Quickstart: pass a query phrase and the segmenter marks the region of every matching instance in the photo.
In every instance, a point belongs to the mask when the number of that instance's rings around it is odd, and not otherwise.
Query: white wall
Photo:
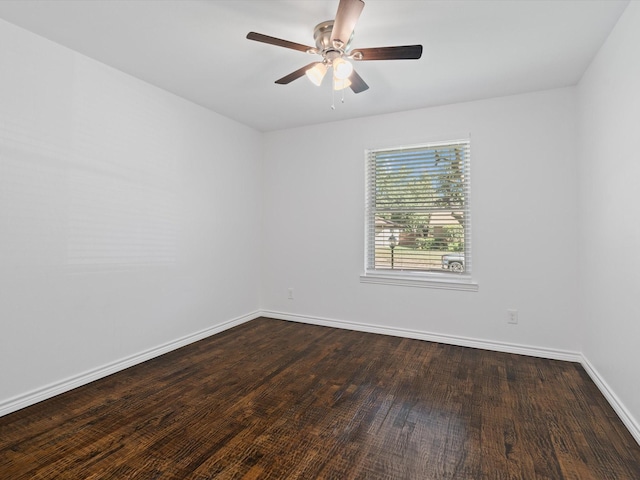
[[[569,88],[373,117],[269,133],[265,134],[264,173],[264,210],[262,308],[272,314],[344,321],[573,352],[581,350],[577,328],[577,237],[576,118],[574,89]],[[375,147],[388,147],[455,138],[461,133],[471,133],[472,171],[473,276],[480,286],[477,293],[359,283],[364,264],[364,149]],[[506,324],[508,308],[519,309],[520,325]],[[294,288],[294,300],[287,300],[287,288]]]
[[[259,310],[259,246],[262,134],[174,96],[0,20],[0,409],[29,393]]]
[[[580,154],[580,306],[579,317],[583,354],[616,397],[636,426],[636,438],[640,441],[640,312],[638,298],[640,283],[640,202],[638,198],[638,180],[640,176],[640,163],[638,144],[640,136],[640,49],[640,2],[631,2],[579,84]]]

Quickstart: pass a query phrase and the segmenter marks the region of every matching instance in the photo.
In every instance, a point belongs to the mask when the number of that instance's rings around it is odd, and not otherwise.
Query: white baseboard
[[[99,379],[164,354],[241,324],[259,317],[261,312],[256,311],[221,323],[164,344],[147,350],[83,373],[6,400],[0,403],[0,416],[8,414]]]
[[[639,445],[640,445],[640,425],[634,418],[617,396],[586,357],[582,355],[582,359],[581,363],[583,367],[617,414],[629,431]]]
[[[264,311],[260,313],[265,317],[330,327],[409,338],[466,347],[545,358],[581,363],[582,357],[580,353],[576,352],[491,341],[480,339],[432,333],[428,332],[384,326],[301,315],[272,311]]]

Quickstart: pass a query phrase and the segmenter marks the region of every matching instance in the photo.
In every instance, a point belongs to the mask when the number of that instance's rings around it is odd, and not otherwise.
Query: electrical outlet
[[[510,324],[518,324],[518,311],[514,309],[510,309],[508,310],[507,311],[507,323]]]
[[[289,300],[293,300],[294,298],[294,290],[293,288],[289,288],[288,291],[288,298]]]

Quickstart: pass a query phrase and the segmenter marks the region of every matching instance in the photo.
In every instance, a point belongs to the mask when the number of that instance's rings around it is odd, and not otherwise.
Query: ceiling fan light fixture
[[[334,19],[319,23],[314,29],[313,36],[315,43],[314,47],[255,32],[248,32],[246,39],[298,51],[321,56],[321,61],[310,63],[275,81],[276,84],[285,85],[305,75],[316,85],[320,86],[329,68],[333,68],[332,83],[333,90],[342,90],[348,87],[356,94],[363,92],[369,87],[353,68],[349,61],[396,60],[420,59],[422,55],[423,45],[412,45],[366,48],[360,48],[354,51],[350,48],[354,34],[354,29],[364,7],[364,0],[339,0],[338,9]]]
[[[338,91],[341,90],[345,89],[351,86],[352,83],[349,78],[341,79],[337,78],[334,76],[333,80],[333,84],[334,90]]]
[[[318,63],[309,69],[305,73],[306,75],[313,84],[317,86],[320,86],[323,80],[323,79],[327,72],[328,68],[324,63]]]
[[[332,64],[334,72],[334,77],[337,79],[342,80],[346,79],[350,76],[353,71],[353,67],[351,63],[344,59],[340,57],[333,60]]]

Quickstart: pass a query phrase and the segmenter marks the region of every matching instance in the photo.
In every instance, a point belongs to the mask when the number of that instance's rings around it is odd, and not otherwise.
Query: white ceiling
[[[371,88],[357,95],[347,89],[343,105],[336,94],[336,110],[331,110],[332,94],[328,82],[317,88],[303,77],[288,85],[276,85],[274,81],[316,59],[306,53],[246,40],[246,33],[253,31],[312,46],[314,25],[334,18],[339,0],[231,0],[4,0],[0,2],[0,17],[10,22],[254,128],[265,131],[566,86],[575,85],[619,18],[629,0],[508,0],[432,1],[368,0],[355,30],[353,48],[421,44],[425,48],[421,60],[373,61],[356,63],[357,71]]]

